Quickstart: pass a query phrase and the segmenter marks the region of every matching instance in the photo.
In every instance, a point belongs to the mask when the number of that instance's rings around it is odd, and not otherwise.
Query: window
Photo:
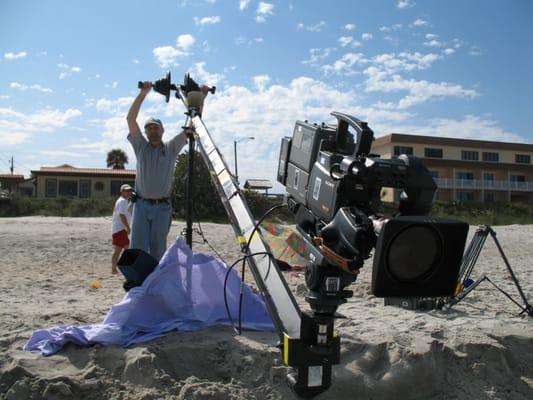
[[[458,192],[457,190],[457,196],[458,200],[463,201],[473,201],[474,199],[474,193],[470,191],[463,191],[459,190]]]
[[[55,179],[46,179],[45,188],[45,197],[56,197],[57,195],[57,180]]]
[[[443,158],[443,150],[439,148],[425,148],[424,151],[424,156],[428,158]]]
[[[99,181],[95,183],[94,187],[96,191],[103,191],[104,189],[104,183],[100,181]]]
[[[483,180],[486,181],[494,181],[494,174],[492,173],[484,173],[483,176]]]
[[[80,180],[80,190],[79,197],[82,198],[90,198],[91,196],[91,181],[89,180]]]
[[[431,170],[429,171],[432,178],[435,179],[439,178],[439,171],[433,171]]]
[[[487,202],[494,202],[494,197],[495,199],[494,192],[485,192],[484,195],[484,201]]]
[[[78,182],[76,181],[59,181],[59,187],[58,191],[60,196],[72,197],[76,197],[78,194]]]
[[[110,195],[113,196],[119,196],[120,194],[120,188],[122,184],[122,182],[120,181],[111,181],[110,186]]]
[[[515,154],[515,161],[516,163],[527,164],[531,164],[531,156],[526,154]]]
[[[524,175],[511,175],[510,177],[510,181],[513,182],[525,182],[526,180]]]
[[[465,180],[472,180],[474,179],[473,174],[472,172],[457,172],[456,175],[456,179]]]
[[[479,159],[479,153],[476,151],[468,151],[462,150],[462,160],[473,161],[478,161]]]
[[[133,187],[134,187],[134,181],[111,181],[110,184],[110,195],[113,196],[119,196],[120,194],[120,187],[124,184],[128,184]]]
[[[404,154],[409,155],[413,155],[413,147],[407,146],[394,146],[394,155],[399,156],[397,155]]]
[[[492,162],[498,162],[499,160],[499,153],[495,152],[484,152],[483,151],[482,156],[483,161]]]

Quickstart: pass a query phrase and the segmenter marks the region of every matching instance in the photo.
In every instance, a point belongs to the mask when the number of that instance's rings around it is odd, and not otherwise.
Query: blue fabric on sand
[[[83,346],[89,346],[93,344],[128,346],[162,336],[170,331],[194,331],[217,324],[230,325],[224,304],[223,285],[227,269],[222,263],[213,257],[202,254],[193,254],[183,239],[178,239],[166,252],[156,269],[147,277],[142,286],[132,288],[120,303],[113,306],[101,324],[74,326],[63,326],[35,331],[25,345],[25,350],[50,355],[60,350],[65,344],[70,342]],[[261,295],[254,292],[246,285],[244,290],[242,327],[246,329],[272,331],[274,327]],[[233,318],[236,322],[238,314],[239,293],[241,280],[234,269],[228,278],[227,291],[228,304]]]

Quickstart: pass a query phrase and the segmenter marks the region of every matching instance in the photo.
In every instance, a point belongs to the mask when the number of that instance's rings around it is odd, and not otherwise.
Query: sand
[[[33,330],[60,325],[100,323],[110,307],[123,298],[122,277],[110,275],[110,218],[25,217],[0,219],[0,249],[2,278],[0,282],[0,399],[295,399],[285,381],[286,368],[281,364],[276,334],[251,332],[236,336],[230,328],[217,327],[194,333],[173,332],[161,338],[129,348],[96,346],[81,348],[71,344],[55,355],[48,357],[33,354],[22,349]],[[336,324],[342,339],[341,364],[334,367],[334,382],[330,390],[316,398],[326,399],[533,399],[533,318],[518,318],[519,309],[487,283],[483,284],[461,303],[450,310],[413,311],[387,306],[369,293],[371,265],[369,261],[353,287],[354,297],[338,310],[347,317]],[[533,226],[513,226],[495,227],[499,239],[529,299],[533,303]],[[474,276],[485,274],[512,294],[516,292],[495,246],[489,237],[475,269]],[[241,255],[230,225],[205,223],[201,227],[211,245],[229,265]],[[302,273],[289,272],[285,275],[302,308],[307,308],[304,298],[305,286]],[[169,243],[184,229],[184,222],[173,222]],[[195,243],[193,250],[213,254],[213,250],[206,244]],[[100,289],[91,288],[90,283],[95,280],[103,284]]]

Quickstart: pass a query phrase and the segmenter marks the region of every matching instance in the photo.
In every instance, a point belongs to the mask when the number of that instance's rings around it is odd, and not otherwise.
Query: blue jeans
[[[167,238],[171,222],[172,208],[170,203],[163,203],[153,204],[139,198],[133,207],[131,242],[130,248],[141,249],[148,253],[153,257],[160,261],[166,249]]]

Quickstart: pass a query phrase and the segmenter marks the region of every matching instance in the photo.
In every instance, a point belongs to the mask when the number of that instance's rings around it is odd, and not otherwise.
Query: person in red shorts
[[[113,211],[112,222],[112,242],[114,249],[112,257],[112,274],[118,274],[117,263],[120,255],[123,250],[128,248],[130,243],[129,238],[132,214],[131,213],[131,206],[129,202],[133,190],[131,186],[127,184],[123,184],[120,189],[120,196],[117,200]]]

